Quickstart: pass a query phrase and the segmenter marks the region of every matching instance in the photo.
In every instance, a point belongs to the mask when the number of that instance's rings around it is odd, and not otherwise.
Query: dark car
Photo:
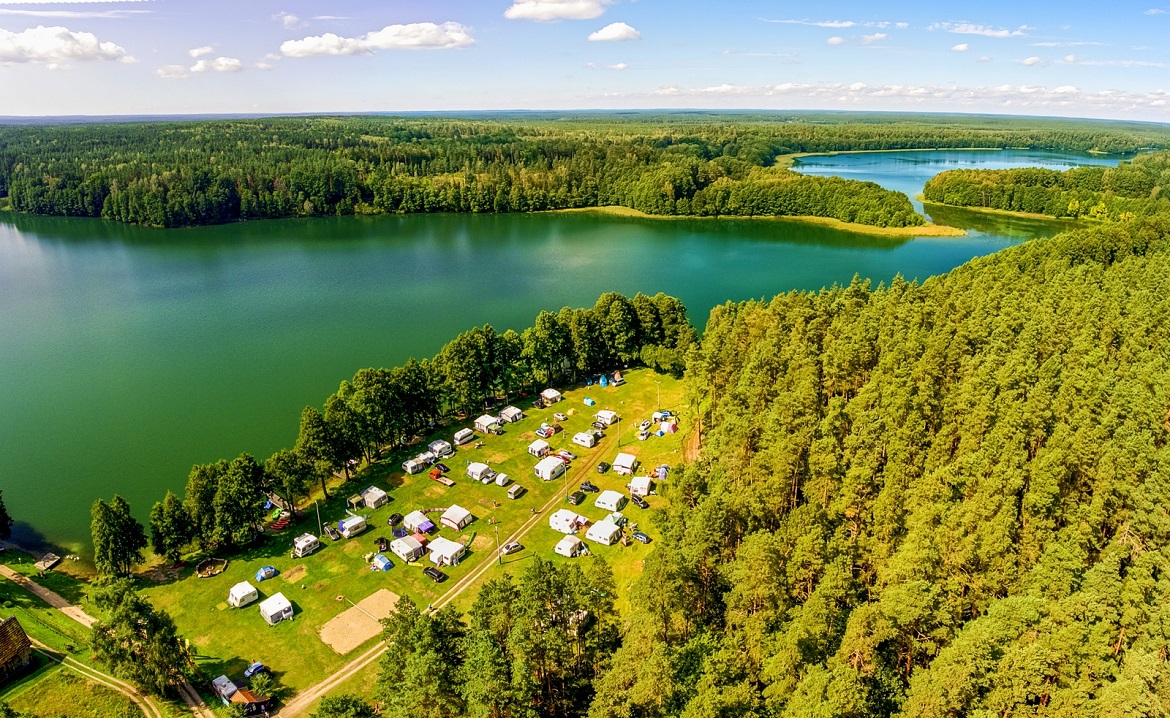
[[[250,679],[258,675],[266,673],[270,673],[270,669],[261,662],[254,662],[244,670],[243,675],[245,679]]]
[[[599,440],[605,437],[605,433],[598,429],[594,429],[589,432],[595,437],[595,439]]]
[[[577,491],[567,496],[566,500],[572,505],[578,505],[585,501],[586,496],[584,492],[580,491]]]
[[[580,485],[580,490],[591,493],[598,493],[600,489],[589,481],[585,479]]]
[[[403,520],[403,515],[399,513],[393,513],[388,517],[387,521],[388,525],[393,526],[400,524]]]
[[[383,552],[387,551],[389,546],[389,541],[384,537],[379,537],[375,539],[375,545],[379,552]]]
[[[649,504],[640,496],[634,495],[630,497],[632,502],[641,509],[645,509],[649,507]]]
[[[602,474],[606,473],[611,467],[610,463],[601,460],[597,466],[597,473]]]
[[[432,579],[436,583],[441,583],[447,579],[447,575],[440,571],[434,567],[428,567],[423,570],[424,575]]]
[[[441,462],[439,462],[432,465],[444,473],[449,473],[450,471],[449,467]]]
[[[644,544],[648,544],[651,542],[651,538],[646,534],[640,531],[634,531],[631,535],[633,539],[634,539]]]
[[[606,428],[606,425],[597,421],[591,422],[591,426],[593,429],[602,430]]]

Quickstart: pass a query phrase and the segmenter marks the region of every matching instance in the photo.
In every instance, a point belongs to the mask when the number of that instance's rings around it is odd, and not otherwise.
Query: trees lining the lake
[[[1027,168],[1003,170],[950,170],[936,175],[925,185],[923,197],[928,201],[952,205],[1042,214],[1054,217],[1081,218],[1116,221],[1170,211],[1170,200],[1165,191],[1170,184],[1170,152],[1157,152],[1139,156],[1116,167],[1077,167],[1062,172],[1039,168]]]
[[[802,152],[973,147],[1005,147],[1122,153],[1170,145],[1170,132],[1155,126],[1107,122],[997,121],[937,117],[739,114],[555,115],[420,118],[346,117],[244,119],[191,122],[0,126],[0,198],[8,197],[14,210],[38,214],[98,217],[148,226],[171,227],[268,218],[400,212],[520,212],[617,205],[656,215],[733,216],[810,215],[884,227],[916,226],[922,223],[905,196],[871,183],[804,175],[772,166],[778,157]]]

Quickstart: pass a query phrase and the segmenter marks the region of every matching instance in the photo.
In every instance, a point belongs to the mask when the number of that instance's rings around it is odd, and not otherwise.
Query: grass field
[[[291,539],[305,531],[317,533],[316,507],[311,505],[297,523],[233,558],[225,573],[211,579],[194,579],[192,566],[143,589],[155,604],[169,611],[196,651],[201,667],[210,678],[223,673],[236,677],[251,660],[263,660],[292,690],[307,687],[331,673],[363,649],[339,657],[318,638],[317,629],[351,605],[383,587],[426,606],[442,595],[454,581],[495,557],[497,527],[501,543],[550,500],[587,477],[604,488],[617,488],[625,482],[612,474],[600,476],[593,470],[598,460],[612,461],[620,444],[650,466],[661,457],[673,466],[679,462],[682,433],[637,442],[633,426],[659,406],[681,409],[684,391],[680,381],[645,370],[627,372],[624,387],[581,387],[565,391],[565,400],[550,409],[532,410],[530,400],[513,402],[528,414],[523,421],[506,425],[504,435],[480,437],[482,448],[466,445],[445,461],[457,485],[447,488],[423,475],[405,476],[399,466],[406,456],[397,454],[366,468],[319,507],[322,519],[334,522],[344,516],[345,497],[373,484],[390,492],[390,504],[369,512],[370,530],[355,539],[329,542],[313,556],[290,559]],[[469,543],[470,553],[458,566],[445,569],[451,580],[437,585],[422,575],[427,558],[409,566],[393,555],[394,568],[387,572],[371,572],[364,556],[372,552],[375,537],[392,537],[385,519],[392,513],[406,514],[415,509],[443,508],[456,503],[470,510],[476,520],[459,533],[443,527],[439,535]],[[542,482],[532,474],[534,459],[525,452],[537,427],[558,411],[569,415],[563,430],[550,441],[554,449],[569,448],[580,457],[563,481]],[[252,581],[263,598],[283,591],[297,611],[294,620],[268,628],[253,605],[233,610],[225,604],[229,587],[242,580]],[[602,408],[615,409],[623,418],[594,449],[584,449],[571,443],[571,435],[588,427],[593,413]],[[463,475],[467,463],[482,460],[529,490],[520,499],[508,500],[505,487],[475,483]],[[598,549],[613,565],[621,587],[639,571],[641,558],[652,546],[637,545]],[[523,539],[530,549],[509,558],[512,571],[537,550],[550,556],[555,536],[544,522]],[[253,575],[263,565],[272,565],[282,573],[276,578],[257,584]],[[605,514],[592,507],[592,495],[579,512],[596,520]],[[474,586],[460,594],[457,606],[468,604],[475,594]],[[456,425],[425,439],[450,438]],[[595,408],[582,404],[586,395],[597,401]]]
[[[64,668],[56,667],[13,697],[4,699],[13,709],[48,718],[141,718],[143,714],[128,698],[110,689],[84,679]]]

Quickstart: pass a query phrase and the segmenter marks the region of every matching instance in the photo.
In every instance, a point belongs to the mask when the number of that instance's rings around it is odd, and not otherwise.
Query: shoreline
[[[958,237],[967,235],[967,231],[957,228],[929,223],[915,227],[881,227],[856,223],[849,223],[833,218],[813,216],[785,216],[763,215],[748,216],[730,215],[708,216],[678,215],[652,215],[622,206],[601,206],[597,207],[572,208],[532,213],[539,214],[592,213],[620,217],[670,221],[687,220],[715,221],[722,220],[761,220],[813,224],[858,234],[894,238],[931,237]]]
[[[988,215],[1010,217],[1055,222],[1070,222],[1074,223],[1100,221],[1082,217],[1057,217],[1036,213],[1022,212],[985,207],[958,205],[924,200],[921,194],[915,198],[922,202],[924,206],[935,206],[970,211]]]
[[[1004,151],[1010,149],[1025,149],[1023,148],[978,147],[944,148],[911,148],[871,150],[841,150],[821,152],[805,152],[779,156],[774,160],[773,167],[789,169],[799,160],[806,157],[843,155],[850,154],[887,153],[924,152],[962,151]]]

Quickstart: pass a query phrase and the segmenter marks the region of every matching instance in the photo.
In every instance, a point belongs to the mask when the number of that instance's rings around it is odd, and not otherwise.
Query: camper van
[[[520,496],[526,491],[525,488],[518,484],[516,484],[509,488],[507,494],[510,499],[516,499]]]
[[[321,547],[319,539],[311,533],[304,533],[293,540],[293,547],[291,555],[292,558],[303,558],[313,553]]]
[[[474,431],[468,428],[464,428],[456,432],[453,437],[455,445],[459,446],[468,443],[474,439]]]
[[[337,529],[345,538],[351,538],[363,532],[367,527],[367,523],[365,518],[360,516],[351,516],[338,522]]]
[[[583,432],[579,432],[573,436],[572,441],[576,444],[585,448],[593,448],[595,445],[597,440],[594,434]]]
[[[542,458],[535,467],[534,471],[536,476],[544,481],[550,481],[559,478],[567,469],[567,463],[559,457],[553,456]]]
[[[438,458],[444,458],[454,454],[454,450],[450,443],[444,440],[435,440],[428,445],[428,450]]]

